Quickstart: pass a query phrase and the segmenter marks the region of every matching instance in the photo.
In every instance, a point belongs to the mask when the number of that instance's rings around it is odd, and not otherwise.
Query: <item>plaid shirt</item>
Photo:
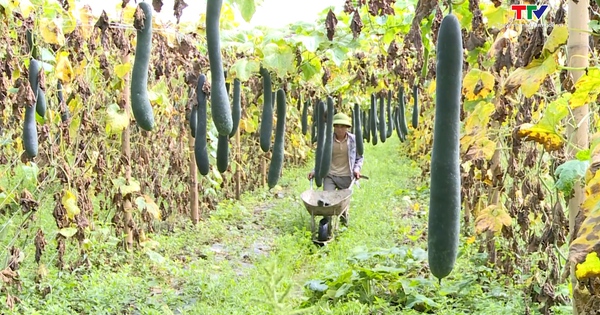
[[[351,178],[354,179],[355,177],[354,172],[358,171],[359,172],[361,171],[363,163],[363,156],[358,155],[356,145],[356,137],[353,133],[347,132],[348,139],[347,144],[348,142],[348,158],[350,166],[350,170],[352,170],[351,174]],[[314,173],[314,168],[313,171]]]
[[[359,172],[361,171],[363,163],[363,156],[359,155],[358,156],[356,145],[356,139],[355,135],[349,132],[347,133],[348,137],[348,155],[350,166],[350,168],[352,171],[351,177],[354,179],[354,172],[358,171]]]

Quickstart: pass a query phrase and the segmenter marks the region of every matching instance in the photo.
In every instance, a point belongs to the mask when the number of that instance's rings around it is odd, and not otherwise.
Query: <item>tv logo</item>
[[[516,13],[516,19],[519,20],[524,19],[523,14],[524,11],[526,11],[527,15],[525,19],[529,20],[533,20],[533,14],[538,20],[541,19],[544,14],[548,8],[548,5],[544,4],[545,5],[511,5],[511,10],[515,11]]]

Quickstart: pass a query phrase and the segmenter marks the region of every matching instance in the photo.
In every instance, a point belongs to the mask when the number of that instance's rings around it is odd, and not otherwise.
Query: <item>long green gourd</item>
[[[221,53],[219,24],[223,0],[208,0],[206,10],[206,40],[211,73],[211,95],[210,93],[212,119],[219,135],[224,136],[229,136],[233,128],[233,122],[229,99],[226,84]]]
[[[463,53],[461,27],[456,15],[448,14],[443,19],[438,33],[437,52],[435,111],[433,135],[433,144],[431,156],[431,173],[429,214],[428,223],[428,260],[431,273],[440,280],[450,274],[454,267],[457,255],[460,228],[461,191],[460,156],[460,120]]]
[[[284,157],[285,132],[286,104],[286,96],[283,89],[278,89],[276,93],[277,124],[276,127],[275,138],[273,146],[273,150],[268,173],[268,184],[269,188],[273,188],[278,182],[283,167]]]
[[[204,74],[200,74],[198,80],[196,91],[197,104],[196,115],[196,129],[194,149],[196,164],[201,175],[206,176],[210,170],[210,165],[207,147],[207,96],[203,90],[204,83],[206,82],[206,77]]]
[[[326,104],[326,108],[325,133],[325,137],[322,155],[321,160],[320,173],[320,177],[324,179],[327,175],[329,173],[331,164],[334,132],[333,127],[334,104],[332,96],[327,96]]]
[[[150,59],[152,43],[152,9],[148,2],[141,2],[137,5],[144,12],[143,28],[137,30],[137,38],[134,63],[132,70],[130,89],[131,108],[136,122],[139,127],[147,131],[151,131],[154,127],[154,113],[149,99],[147,86],[148,82],[148,71]]]

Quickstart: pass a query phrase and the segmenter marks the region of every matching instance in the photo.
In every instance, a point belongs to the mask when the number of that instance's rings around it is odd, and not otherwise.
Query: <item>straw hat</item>
[[[345,125],[349,127],[352,127],[352,121],[346,114],[342,113],[338,113],[334,115],[333,120],[333,125]]]

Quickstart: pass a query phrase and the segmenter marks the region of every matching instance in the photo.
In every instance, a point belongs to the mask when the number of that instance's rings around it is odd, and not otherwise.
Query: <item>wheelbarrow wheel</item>
[[[340,221],[342,224],[343,225],[347,227],[349,222],[349,212],[347,209],[340,217]]]
[[[319,225],[318,231],[318,235],[317,237],[318,241],[328,241],[330,232],[329,234],[330,221],[328,217],[325,217],[320,220]]]

